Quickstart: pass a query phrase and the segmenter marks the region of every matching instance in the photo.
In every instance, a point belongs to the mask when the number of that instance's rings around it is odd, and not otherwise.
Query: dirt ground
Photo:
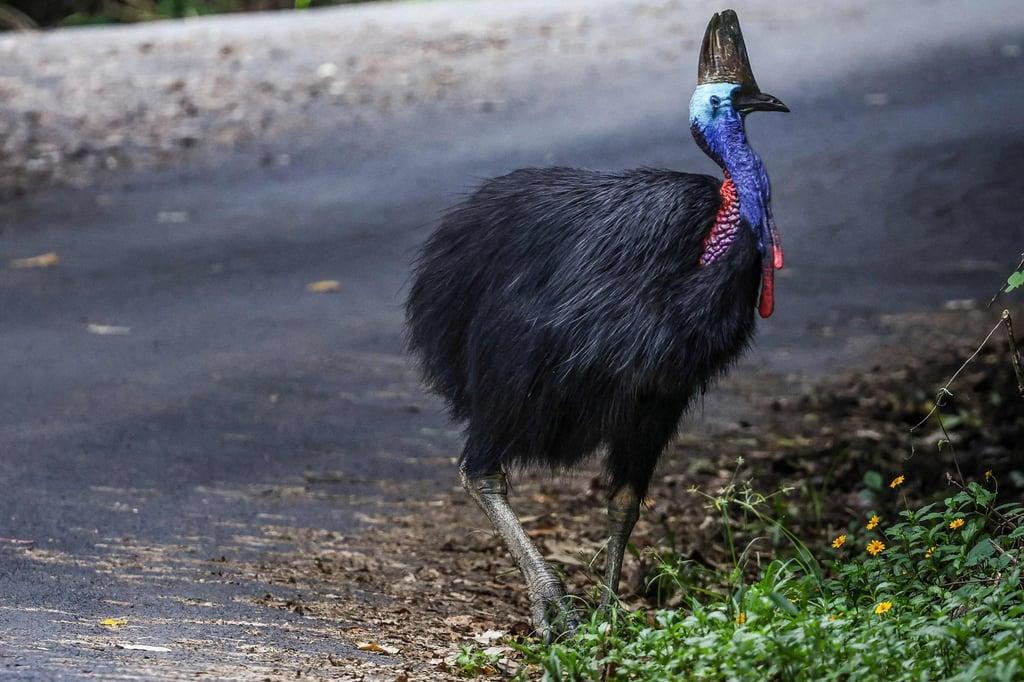
[[[1024,488],[1024,478],[1014,457],[1024,433],[1024,402],[1019,395],[1001,327],[950,389],[955,396],[942,411],[957,457],[935,445],[942,436],[936,421],[921,429],[912,458],[908,428],[930,410],[931,399],[999,319],[997,312],[978,309],[890,317],[884,321],[894,345],[879,350],[875,365],[804,386],[797,377],[732,378],[725,388],[756,396],[750,414],[734,428],[714,432],[686,428],[665,457],[633,539],[641,558],[627,557],[623,583],[624,601],[630,608],[654,608],[659,596],[649,586],[654,555],[670,552],[712,569],[727,565],[719,521],[707,511],[704,498],[690,488],[713,493],[735,477],[766,493],[783,486],[793,488],[781,510],[787,522],[812,548],[824,546],[839,528],[866,512],[871,501],[862,494],[864,472],[877,471],[887,478],[903,473],[911,500],[943,495],[946,474],[959,468],[967,480],[992,470],[1012,496]],[[360,655],[299,654],[275,648],[248,651],[250,676],[270,679],[433,680],[459,677],[453,658],[461,646],[472,645],[504,656],[493,676],[509,675],[520,666],[507,640],[529,636],[526,595],[510,557],[460,489],[425,498],[410,485],[396,492],[405,499],[393,513],[365,517],[369,531],[348,537],[320,528],[283,527],[267,522],[252,543],[270,548],[254,557],[224,556],[198,562],[217,580],[260,585],[260,594],[241,599],[289,613],[297,642],[313,643],[308,653],[334,641],[352,642]],[[513,499],[527,528],[548,559],[565,572],[571,591],[585,597],[598,583],[602,559],[604,490],[595,469],[564,476],[517,475]],[[312,474],[297,495],[314,494],[326,480]],[[195,672],[198,677],[227,675],[227,668]],[[772,556],[771,547],[755,554],[755,564]],[[666,605],[678,605],[683,595],[675,595]],[[214,642],[196,643],[197,648],[208,649]]]

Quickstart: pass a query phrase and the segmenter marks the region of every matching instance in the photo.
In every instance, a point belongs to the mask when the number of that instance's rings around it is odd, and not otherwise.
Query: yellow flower
[[[954,530],[960,528],[965,524],[965,520],[962,518],[957,518],[949,523],[949,528]]]
[[[873,515],[870,519],[866,526],[867,530],[872,530],[878,526],[881,518],[877,515]]]
[[[925,560],[926,559],[930,559],[933,555],[935,551],[936,547],[934,546],[930,546],[926,551],[924,555]]]
[[[831,544],[833,548],[837,549],[843,546],[847,538],[846,534],[840,534],[833,540]]]
[[[987,470],[984,472],[984,476],[986,480],[993,478],[994,474],[992,470],[990,469],[991,470]]]
[[[873,556],[876,556],[882,552],[885,548],[885,544],[878,540],[873,540],[866,546],[866,551]]]
[[[883,601],[876,605],[874,612],[875,614],[880,616],[883,615],[891,610],[893,605],[891,601]]]
[[[747,619],[745,612],[739,612],[736,617],[735,621],[737,625],[742,625],[746,623]]]
[[[890,488],[894,489],[898,487],[903,484],[905,480],[904,475],[900,474],[892,480],[890,484]]]

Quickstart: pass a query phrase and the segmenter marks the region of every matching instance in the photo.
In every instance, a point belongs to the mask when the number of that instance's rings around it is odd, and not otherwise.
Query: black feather
[[[699,267],[698,258],[719,206],[719,180],[708,176],[644,169],[613,174],[565,168],[525,169],[486,181],[475,193],[448,211],[418,257],[406,310],[410,349],[419,357],[427,383],[447,400],[454,418],[468,422],[463,465],[470,474],[484,474],[517,465],[544,464],[555,468],[570,467],[604,445],[608,450],[607,469],[614,486],[631,484],[643,495],[657,460],[687,407],[743,351],[752,336],[760,268],[756,237],[745,225],[724,257],[709,266]]]

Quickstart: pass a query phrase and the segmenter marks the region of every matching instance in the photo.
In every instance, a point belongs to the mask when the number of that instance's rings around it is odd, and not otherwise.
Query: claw
[[[537,635],[548,644],[563,636],[571,636],[578,628],[580,624],[579,614],[572,601],[571,597],[567,596],[561,582],[540,586],[531,593],[531,613],[533,622]]]

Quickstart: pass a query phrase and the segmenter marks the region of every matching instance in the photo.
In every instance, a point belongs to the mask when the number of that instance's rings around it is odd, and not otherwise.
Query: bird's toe
[[[573,635],[580,625],[580,617],[571,596],[565,594],[559,584],[558,589],[535,592],[531,599],[532,605],[532,617],[537,636],[549,643],[559,638]]]

